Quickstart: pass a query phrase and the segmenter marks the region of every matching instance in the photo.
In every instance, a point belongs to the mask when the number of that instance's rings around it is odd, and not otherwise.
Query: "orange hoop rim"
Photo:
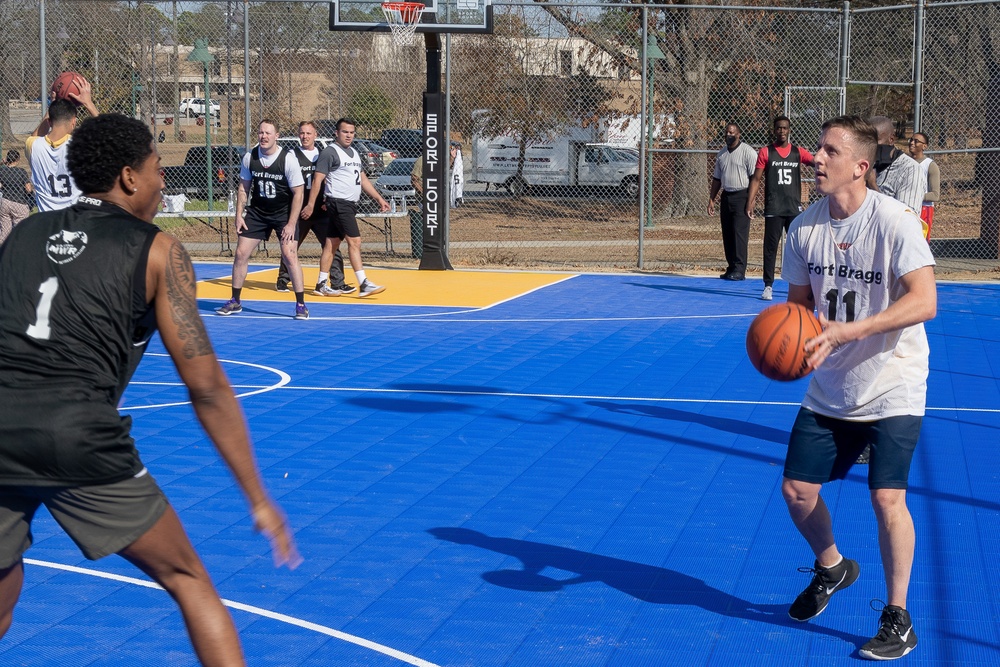
[[[425,9],[425,4],[417,2],[404,1],[402,2],[393,1],[391,2],[382,2],[382,9],[393,10],[397,10],[403,13],[404,18],[411,13],[415,13]]]

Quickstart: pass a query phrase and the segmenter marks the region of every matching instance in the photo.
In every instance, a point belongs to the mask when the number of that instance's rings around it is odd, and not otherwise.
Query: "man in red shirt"
[[[773,144],[760,148],[754,174],[750,181],[746,214],[752,219],[755,199],[760,187],[762,174],[765,181],[765,227],[763,245],[763,271],[764,289],[760,299],[772,300],[776,257],[783,229],[786,233],[792,221],[803,209],[801,202],[801,166],[813,166],[813,156],[809,151],[790,142],[790,120],[784,115],[775,118],[773,126]]]

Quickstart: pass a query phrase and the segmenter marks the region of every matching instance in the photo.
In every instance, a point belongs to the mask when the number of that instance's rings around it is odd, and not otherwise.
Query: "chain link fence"
[[[718,219],[706,213],[711,174],[727,122],[739,123],[745,141],[756,148],[767,145],[774,116],[790,116],[793,141],[812,149],[822,121],[841,112],[889,116],[897,122],[900,149],[916,128],[930,137],[927,153],[940,167],[942,184],[930,240],[942,275],[1000,278],[1000,10],[995,2],[969,1],[886,7],[786,7],[564,2],[495,3],[494,35],[443,35],[443,89],[449,98],[449,135],[461,148],[461,195],[449,212],[449,257],[457,266],[487,266],[717,271],[725,267]],[[143,118],[159,141],[170,195],[186,196],[186,215],[162,216],[158,222],[203,256],[227,252],[233,239],[227,201],[236,182],[239,155],[256,141],[256,123],[273,118],[283,136],[294,138],[299,120],[314,119],[321,137],[331,137],[336,117],[355,118],[369,177],[403,204],[414,132],[421,124],[422,93],[426,87],[426,52],[420,36],[411,46],[395,47],[387,34],[330,32],[327,2],[108,2],[88,0],[0,0],[0,19],[16,39],[0,43],[0,86],[9,104],[0,106],[0,137],[4,149],[21,148],[42,115],[42,92],[60,71],[75,70],[90,79],[98,108]],[[419,229],[398,218],[392,228],[375,215],[363,229],[366,253],[381,260],[413,264]],[[762,268],[762,197],[750,232],[750,274]],[[211,57],[207,63],[189,60],[201,39]],[[814,199],[809,168],[804,170],[804,202]],[[318,257],[318,247],[307,242],[303,255]]]

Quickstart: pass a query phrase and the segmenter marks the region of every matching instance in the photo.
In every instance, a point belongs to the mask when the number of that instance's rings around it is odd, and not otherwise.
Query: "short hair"
[[[277,134],[278,129],[278,125],[273,119],[269,118],[262,118],[258,124],[258,130],[264,124],[270,124],[274,129]]]
[[[335,125],[336,130],[340,132],[341,124],[349,124],[356,127],[357,123],[351,118],[341,117],[343,118],[338,119]]]
[[[890,141],[895,138],[896,132],[895,124],[893,122],[888,116],[874,116],[868,120],[875,129],[880,141],[883,136]]]
[[[304,126],[308,125],[313,127],[315,131],[316,128],[317,129],[315,124],[314,121],[310,120],[304,120],[299,122],[298,127],[301,130]]]
[[[66,99],[58,99],[51,102],[48,108],[48,115],[50,124],[71,119],[77,117],[77,108],[74,103]]]
[[[929,138],[927,134],[923,132],[914,132],[912,136],[914,137],[918,137],[918,135],[925,144],[929,144]]]
[[[727,131],[729,127],[735,127],[737,131],[741,132],[741,129],[739,125],[735,122],[727,122],[725,128]]]
[[[858,116],[849,116],[845,115],[832,118],[823,123],[820,132],[824,132],[831,128],[837,128],[845,130],[851,135],[854,145],[854,156],[868,160],[870,165],[874,164],[875,155],[878,144],[878,133],[875,127],[868,121]]]
[[[149,128],[138,120],[116,113],[108,113],[87,119],[76,128],[67,149],[67,165],[76,185],[85,193],[105,193],[112,190],[124,167],[139,168],[154,153],[153,138]]]
[[[774,118],[772,126],[777,126],[778,123],[782,121],[788,122],[790,126],[791,124],[789,117],[785,115],[779,115]]]
[[[17,162],[20,157],[20,152],[16,149],[10,149],[6,155],[6,162],[11,163]]]

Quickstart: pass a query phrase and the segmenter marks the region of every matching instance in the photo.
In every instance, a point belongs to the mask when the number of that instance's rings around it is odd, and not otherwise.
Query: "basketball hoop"
[[[391,30],[393,41],[396,45],[405,45],[411,43],[413,37],[422,12],[426,6],[422,3],[416,2],[393,2],[382,2],[382,9],[386,20]]]

